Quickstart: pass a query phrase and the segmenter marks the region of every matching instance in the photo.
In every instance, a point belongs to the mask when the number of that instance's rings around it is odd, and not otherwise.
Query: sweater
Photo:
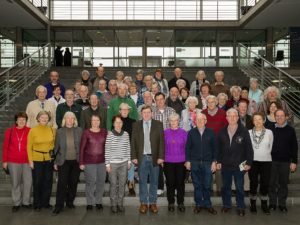
[[[170,129],[166,129],[164,132],[165,148],[165,162],[174,163],[186,162],[185,161],[185,146],[187,139],[187,133],[183,128],[179,128],[175,130]]]
[[[91,129],[86,129],[83,133],[81,137],[80,148],[80,152],[79,161],[80,165],[91,164],[95,164],[104,163],[105,161],[105,144],[107,133],[106,129],[101,129],[100,132],[93,132],[89,130]]]
[[[56,111],[56,121],[58,128],[61,128],[63,118],[65,113],[69,111],[73,112],[75,115],[78,122],[79,124],[80,122],[80,115],[82,110],[80,105],[74,103],[70,106],[68,106],[66,102],[58,105]]]
[[[31,161],[47,161],[51,160],[50,154],[49,152],[54,149],[55,131],[54,129],[48,126],[41,125],[37,125],[39,126],[34,127],[29,131],[28,138],[27,146],[28,160]]]
[[[166,100],[166,105],[169,107],[173,108],[178,115],[181,116],[181,112],[185,109],[186,109],[185,104],[178,98],[174,101],[170,99],[172,98],[168,97]]]
[[[271,155],[272,155],[272,161],[279,162],[286,162],[297,163],[298,161],[298,144],[295,129],[289,125],[285,125],[287,126],[281,128],[277,127],[276,128],[275,125],[270,128],[273,132],[274,138]]]
[[[130,152],[131,150],[130,145],[130,141],[128,133],[125,131],[120,132],[122,133],[117,133],[114,129],[112,132],[108,134],[105,145],[105,162],[106,166],[110,165],[112,163],[119,163],[127,161],[130,162]]]
[[[258,146],[256,144],[253,138],[253,134],[252,131],[254,130],[249,130],[249,132],[253,148],[254,153],[254,157],[253,160],[256,161],[268,162],[272,161],[271,153],[272,149],[273,141],[273,134],[271,130],[267,129],[266,129],[264,137]],[[258,134],[260,134],[259,132]]]
[[[224,127],[228,125],[228,123],[226,117],[226,112],[222,109],[218,108],[218,110],[216,114],[214,115],[213,116],[208,113],[208,109],[203,110],[202,113],[206,115],[207,119],[206,127],[209,128],[211,128],[214,132],[216,136],[217,136],[220,130]]]
[[[44,85],[46,87],[47,91],[46,99],[48,99],[52,97],[53,95],[53,86],[52,82],[48,82],[48,83]],[[65,88],[63,84],[59,83],[58,84],[59,86],[61,91],[61,95],[64,96],[65,94]]]
[[[4,163],[8,162],[13,163],[23,164],[24,163],[28,163],[27,146],[27,141],[28,135],[30,128],[26,127],[25,127],[21,129],[16,128],[16,126],[11,127],[13,128],[9,128],[5,131],[3,144],[2,147],[2,162]]]
[[[94,110],[90,107],[86,109],[81,111],[80,120],[80,125],[83,130],[90,128],[91,128],[91,119],[92,115],[96,115],[100,116],[100,127],[106,129],[106,125],[107,115],[106,109],[105,109],[102,107],[98,106],[97,109]]]
[[[205,128],[203,134],[201,135],[198,128],[197,127],[192,129],[191,129],[188,134],[186,146],[185,151],[186,149],[186,161],[193,162],[211,162],[216,161],[217,157],[217,148],[215,135],[212,129],[208,128]]]

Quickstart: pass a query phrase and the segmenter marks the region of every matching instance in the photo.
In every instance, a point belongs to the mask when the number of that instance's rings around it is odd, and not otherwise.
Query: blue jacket
[[[198,129],[199,128],[192,128],[188,133],[187,141],[186,146],[186,161],[195,162],[200,162],[202,161],[207,162],[211,162],[216,161],[217,157],[217,148],[215,135],[212,129],[208,128],[205,128],[205,129],[202,136],[201,135]]]
[[[44,85],[46,87],[47,91],[46,99],[48,99],[52,97],[53,95],[53,86],[51,82],[48,82],[48,83]],[[64,97],[65,95],[65,88],[63,84],[59,83],[58,84],[60,87],[61,92],[61,96]]]

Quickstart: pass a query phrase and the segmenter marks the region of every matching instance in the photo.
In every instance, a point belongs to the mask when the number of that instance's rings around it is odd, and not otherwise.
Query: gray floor
[[[233,225],[237,224],[250,225],[270,224],[275,225],[299,224],[300,218],[300,206],[291,206],[287,209],[290,211],[286,214],[277,211],[268,216],[263,214],[259,211],[257,215],[251,215],[248,211],[245,217],[238,217],[234,211],[227,214],[221,214],[219,207],[215,208],[218,210],[218,215],[214,216],[204,211],[197,215],[193,214],[192,207],[187,207],[187,211],[184,213],[177,212],[171,213],[167,212],[167,207],[159,207],[159,213],[155,215],[151,214],[141,215],[138,212],[138,208],[132,206],[126,207],[126,212],[123,214],[118,214],[114,215],[110,213],[108,206],[104,207],[104,211],[100,212],[95,210],[87,212],[85,207],[81,206],[71,210],[67,209],[57,216],[52,216],[50,210],[43,210],[40,212],[34,212],[33,210],[23,209],[16,213],[11,213],[11,207],[5,206],[0,206],[0,225],[7,225],[92,225],[96,224],[117,225],[178,225],[196,224],[199,225],[203,224],[207,225],[222,224],[228,224]]]

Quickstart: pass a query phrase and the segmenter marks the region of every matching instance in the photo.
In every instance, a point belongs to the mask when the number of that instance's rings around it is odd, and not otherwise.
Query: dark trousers
[[[158,189],[160,190],[164,190],[164,180],[163,169],[161,165],[159,165],[159,170],[158,185]]]
[[[79,164],[76,160],[66,160],[63,165],[59,166],[58,167],[58,179],[56,197],[56,207],[60,209],[64,207],[64,203],[65,201],[67,205],[73,205],[74,200],[76,196],[78,182],[80,173]]]
[[[290,170],[290,163],[286,162],[272,162],[271,170],[271,174],[269,190],[269,204],[276,205],[282,206],[286,206],[286,201],[288,194],[288,185]]]
[[[184,203],[185,183],[184,184],[185,178],[185,173],[186,169],[185,168],[184,163],[166,163],[165,161],[164,166],[164,173],[166,178],[167,194],[167,199],[169,204],[174,204],[175,202],[175,190],[177,190],[177,203],[178,205],[182,205]]]
[[[32,170],[33,186],[33,201],[34,207],[45,207],[49,205],[51,195],[53,178],[53,162],[49,161],[37,162],[39,161],[34,161],[34,169]]]
[[[260,190],[259,190],[261,197],[267,197],[269,189],[270,176],[271,172],[271,168],[272,162],[267,162],[253,161],[251,168],[248,174],[249,174],[250,184],[250,193],[251,197],[253,197],[257,195],[258,184],[259,186],[260,184]]]

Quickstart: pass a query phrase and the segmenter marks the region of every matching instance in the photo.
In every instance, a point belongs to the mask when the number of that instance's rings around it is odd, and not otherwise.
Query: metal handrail
[[[50,55],[51,51],[51,44],[47,44],[36,51],[22,60],[17,63],[13,66],[0,73],[0,110],[8,110],[9,107],[14,99],[20,95],[32,84],[46,71],[47,71],[51,64],[51,59]]]

